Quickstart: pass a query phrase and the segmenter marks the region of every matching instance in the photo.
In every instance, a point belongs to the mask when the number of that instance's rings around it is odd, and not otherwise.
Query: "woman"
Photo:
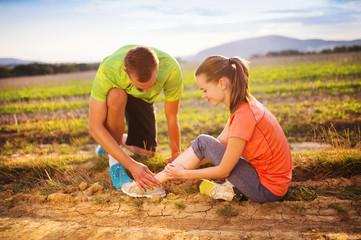
[[[200,191],[216,199],[232,200],[237,190],[250,199],[256,202],[261,203],[281,200],[287,191],[292,177],[292,160],[290,150],[284,133],[278,122],[271,112],[252,96],[249,91],[249,73],[247,63],[238,57],[228,58],[221,56],[210,56],[201,63],[195,73],[196,83],[203,93],[201,98],[206,98],[214,106],[223,103],[229,108],[231,115],[223,131],[217,139],[207,135],[201,135],[191,142],[191,146],[161,172],[154,177],[162,182],[177,178],[190,179],[217,178],[226,178],[231,184],[218,184],[203,179],[198,186]],[[156,193],[164,196],[166,192],[161,188],[154,189],[148,193],[140,191],[135,183],[127,183],[122,190],[126,193],[135,196],[151,196]],[[200,169],[196,169],[200,164],[209,160],[216,166]]]

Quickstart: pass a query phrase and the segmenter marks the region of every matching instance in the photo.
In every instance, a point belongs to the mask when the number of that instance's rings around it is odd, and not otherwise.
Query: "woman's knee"
[[[108,92],[107,99],[107,104],[108,108],[118,108],[122,107],[124,108],[127,102],[127,94],[125,90],[123,89],[117,88],[113,88]]]
[[[219,162],[221,159],[223,155],[226,147],[215,138],[211,136],[204,134],[198,136],[195,140],[191,142],[191,145],[194,152],[199,159],[202,160],[206,157],[207,158],[215,164],[215,162]]]
[[[192,143],[193,148],[195,148],[201,151],[206,148],[210,141],[215,140],[213,137],[205,134],[202,134],[198,136]]]
[[[198,145],[205,146],[206,146],[211,142],[219,141],[213,137],[209,135],[203,134],[200,135],[194,140],[199,143],[198,144]]]

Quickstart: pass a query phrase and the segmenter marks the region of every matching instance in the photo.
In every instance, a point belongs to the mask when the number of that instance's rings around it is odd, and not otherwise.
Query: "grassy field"
[[[315,179],[330,177],[349,177],[361,173],[361,53],[320,55],[282,58],[254,59],[250,65],[251,83],[251,91],[278,119],[290,143],[295,166],[294,175],[296,180]],[[43,77],[37,82],[36,77],[0,80],[0,190],[10,189],[16,192],[29,191],[34,188],[44,189],[44,194],[68,185],[77,184],[82,181],[92,182],[99,181],[107,188],[111,186],[109,178],[97,178],[97,172],[104,172],[107,167],[107,159],[98,157],[93,154],[96,143],[88,134],[88,103],[94,72],[86,78],[75,78],[68,75],[47,81]],[[217,136],[222,130],[229,116],[227,109],[223,106],[213,107],[201,98],[201,91],[197,89],[193,75],[196,65],[184,67],[184,91],[179,116],[182,138],[182,148],[188,147],[191,140],[201,133]],[[158,171],[164,167],[163,161],[169,153],[167,129],[163,105],[163,96],[159,96],[155,104],[157,109],[159,154],[152,159],[138,159],[148,163],[151,170]],[[330,147],[326,149],[305,152],[292,148],[294,143],[316,142]],[[92,163],[92,173],[82,171],[82,165]]]

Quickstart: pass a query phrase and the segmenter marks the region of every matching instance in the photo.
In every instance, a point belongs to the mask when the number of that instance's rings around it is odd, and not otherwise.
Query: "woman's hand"
[[[165,174],[170,178],[168,179],[184,178],[184,176],[186,171],[182,165],[175,163],[169,163],[165,168]]]

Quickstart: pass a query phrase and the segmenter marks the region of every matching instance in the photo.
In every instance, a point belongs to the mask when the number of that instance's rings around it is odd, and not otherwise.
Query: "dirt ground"
[[[183,190],[195,186],[195,181],[176,180],[166,185],[167,197],[163,199],[158,195],[150,199],[144,198],[131,198],[117,190],[104,189],[98,182],[90,185],[84,182],[77,187],[67,187],[64,191],[53,193],[47,196],[36,194],[26,194],[22,193],[14,194],[10,191],[0,192],[0,239],[148,239],[298,239],[361,239],[361,203],[349,200],[341,200],[334,197],[318,197],[314,200],[306,202],[288,201],[260,204],[249,201],[237,201],[227,202],[220,200],[214,200],[198,193],[187,193]],[[326,187],[340,187],[351,184],[361,186],[361,175],[350,179],[340,178],[321,181],[293,182],[291,186]]]

